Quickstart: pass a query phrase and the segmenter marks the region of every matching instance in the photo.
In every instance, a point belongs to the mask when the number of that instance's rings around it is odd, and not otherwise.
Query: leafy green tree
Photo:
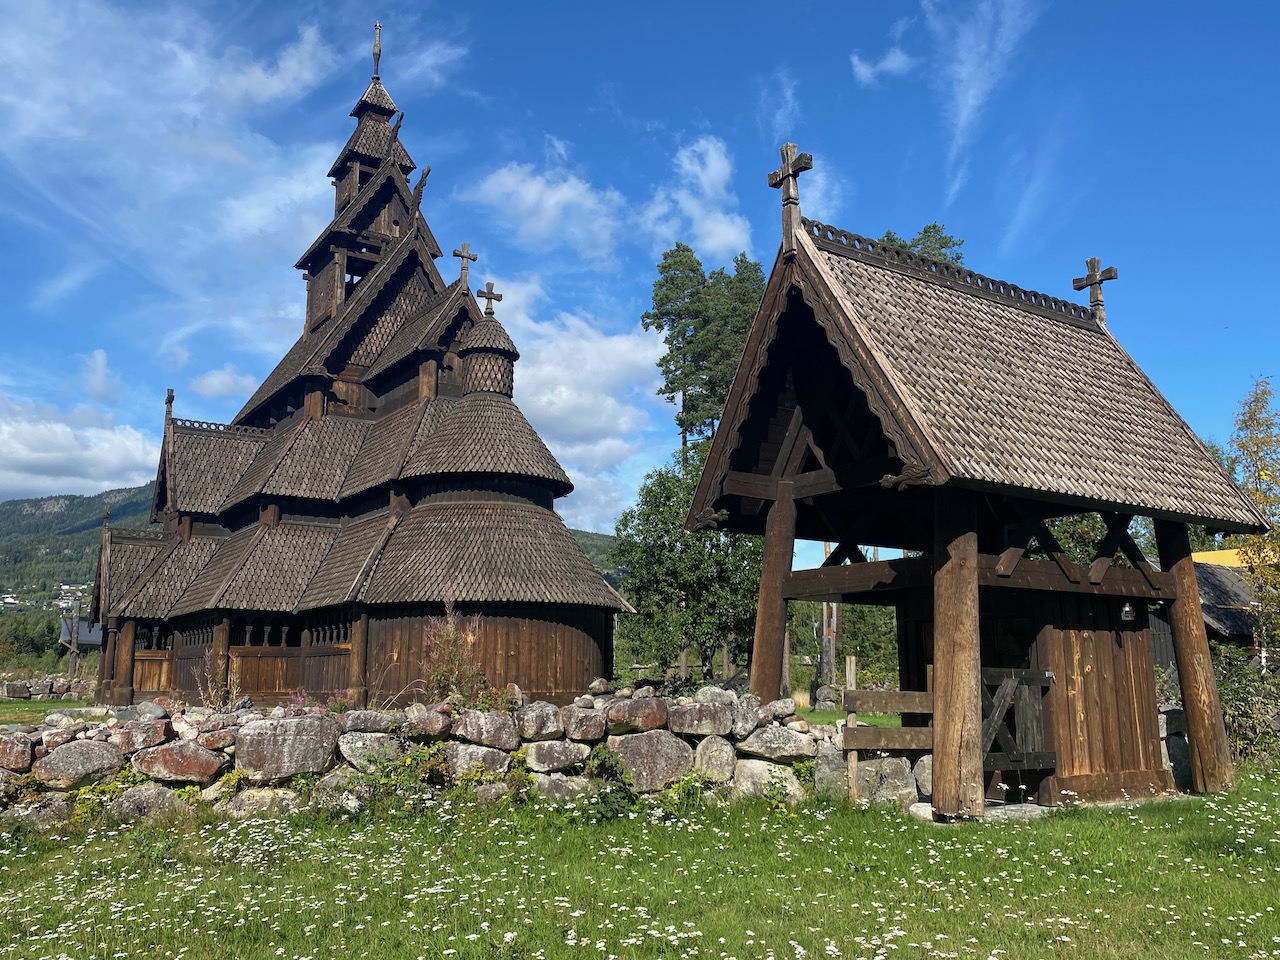
[[[658,393],[677,406],[675,418],[681,434],[681,466],[686,469],[690,442],[709,437],[718,421],[766,282],[761,265],[741,253],[735,258],[732,273],[722,268],[708,276],[691,247],[679,243],[663,255],[653,287],[652,309],[642,314],[643,327],[661,332],[668,349],[658,362],[664,379]]]
[[[891,230],[886,231],[880,242],[907,249],[933,260],[953,263],[959,265],[963,263],[963,254],[961,250],[964,241],[946,233],[945,225],[935,221],[922,227],[915,237],[908,241]]]
[[[1271,527],[1264,533],[1234,538],[1247,571],[1246,578],[1255,591],[1257,620],[1256,627],[1261,643],[1280,636],[1280,414],[1274,406],[1274,391],[1269,378],[1259,378],[1237,412],[1234,432],[1231,439],[1232,462],[1239,485],[1265,516]]]
[[[666,669],[687,646],[696,649],[705,677],[713,676],[715,656],[722,644],[729,644],[731,656],[739,658],[754,632],[762,550],[759,538],[707,530],[687,534],[682,529],[709,445],[702,443],[689,447],[687,468],[682,470],[678,455],[670,465],[651,472],[640,489],[637,505],[623,513],[616,525],[617,541],[609,557],[624,573],[620,588],[637,612],[620,618],[621,640],[638,655]]]

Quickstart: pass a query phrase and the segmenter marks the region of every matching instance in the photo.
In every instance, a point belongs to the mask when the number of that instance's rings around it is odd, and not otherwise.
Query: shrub
[[[1233,647],[1215,645],[1212,651],[1217,682],[1228,739],[1235,760],[1249,760],[1266,753],[1275,753],[1280,740],[1272,725],[1274,718],[1280,715],[1280,675],[1250,665],[1250,656]]]
[[[424,697],[432,701],[440,701],[456,695],[468,703],[475,702],[488,688],[485,674],[473,663],[471,651],[478,637],[480,625],[480,616],[462,617],[456,613],[453,602],[450,598],[445,604],[445,616],[428,618],[425,625],[425,653],[420,665]]]

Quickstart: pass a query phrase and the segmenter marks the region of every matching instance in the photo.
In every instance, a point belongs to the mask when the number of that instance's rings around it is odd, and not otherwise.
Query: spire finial
[[[1118,278],[1118,270],[1113,266],[1100,270],[1101,258],[1093,257],[1086,260],[1087,273],[1085,277],[1072,279],[1073,289],[1079,291],[1088,286],[1090,292],[1089,297],[1091,311],[1098,322],[1105,325],[1106,317],[1101,283]]]
[[[380,20],[375,23],[375,38],[372,49],[373,63],[373,72],[372,79],[379,80],[379,65],[381,53],[380,35],[381,27]]]
[[[478,255],[470,251],[469,243],[464,242],[459,249],[455,249],[452,255],[461,259],[461,264],[460,281],[463,286],[468,286],[469,264],[478,260]]]
[[[415,210],[420,207],[423,192],[426,181],[432,169],[429,164],[422,172],[417,184],[414,188],[413,193],[413,202]]]
[[[172,417],[172,409],[175,397],[174,389],[168,388],[165,402],[166,406],[166,417],[167,419]]]
[[[483,290],[476,290],[477,297],[486,299],[487,303],[483,314],[488,317],[494,317],[494,311],[493,302],[502,300],[504,295],[494,292],[494,283],[489,280]]]
[[[792,257],[796,251],[795,232],[801,228],[797,182],[798,174],[813,168],[813,156],[807,153],[797,153],[797,145],[793,143],[785,143],[780,150],[782,161],[779,169],[768,174],[768,185],[773,188],[782,188],[783,215],[782,221],[783,233],[783,256]]]

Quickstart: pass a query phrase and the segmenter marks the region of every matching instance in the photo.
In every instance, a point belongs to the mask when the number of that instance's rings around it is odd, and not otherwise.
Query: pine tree
[[[906,240],[891,230],[887,231],[881,239],[883,243],[904,248],[933,260],[953,263],[959,265],[963,263],[963,254],[961,250],[964,241],[945,233],[945,225],[937,222],[924,225],[912,240]]]

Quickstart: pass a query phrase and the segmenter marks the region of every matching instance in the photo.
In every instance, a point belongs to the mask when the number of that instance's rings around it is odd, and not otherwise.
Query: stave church
[[[513,401],[513,371],[519,352],[496,315],[493,283],[472,295],[468,267],[478,256],[461,243],[459,277],[447,283],[436,265],[443,252],[420,210],[428,168],[410,185],[415,164],[398,137],[402,116],[379,77],[380,27],[375,35],[373,77],[354,107],[355,128],[329,172],[335,188],[334,218],[296,263],[306,283],[305,321],[299,339],[229,424],[176,419],[169,390],[152,512],[157,531],[104,528],[91,612],[108,637],[99,673],[99,699],[121,705],[162,694],[191,699],[208,674],[264,704],[297,689],[323,694],[344,689],[355,703],[410,698],[425,668],[432,621],[450,608],[479,622],[471,653],[493,687],[513,682],[534,697],[563,703],[582,692],[594,677],[611,675],[614,620],[627,605],[596,571],[553,508],[574,484]]]

